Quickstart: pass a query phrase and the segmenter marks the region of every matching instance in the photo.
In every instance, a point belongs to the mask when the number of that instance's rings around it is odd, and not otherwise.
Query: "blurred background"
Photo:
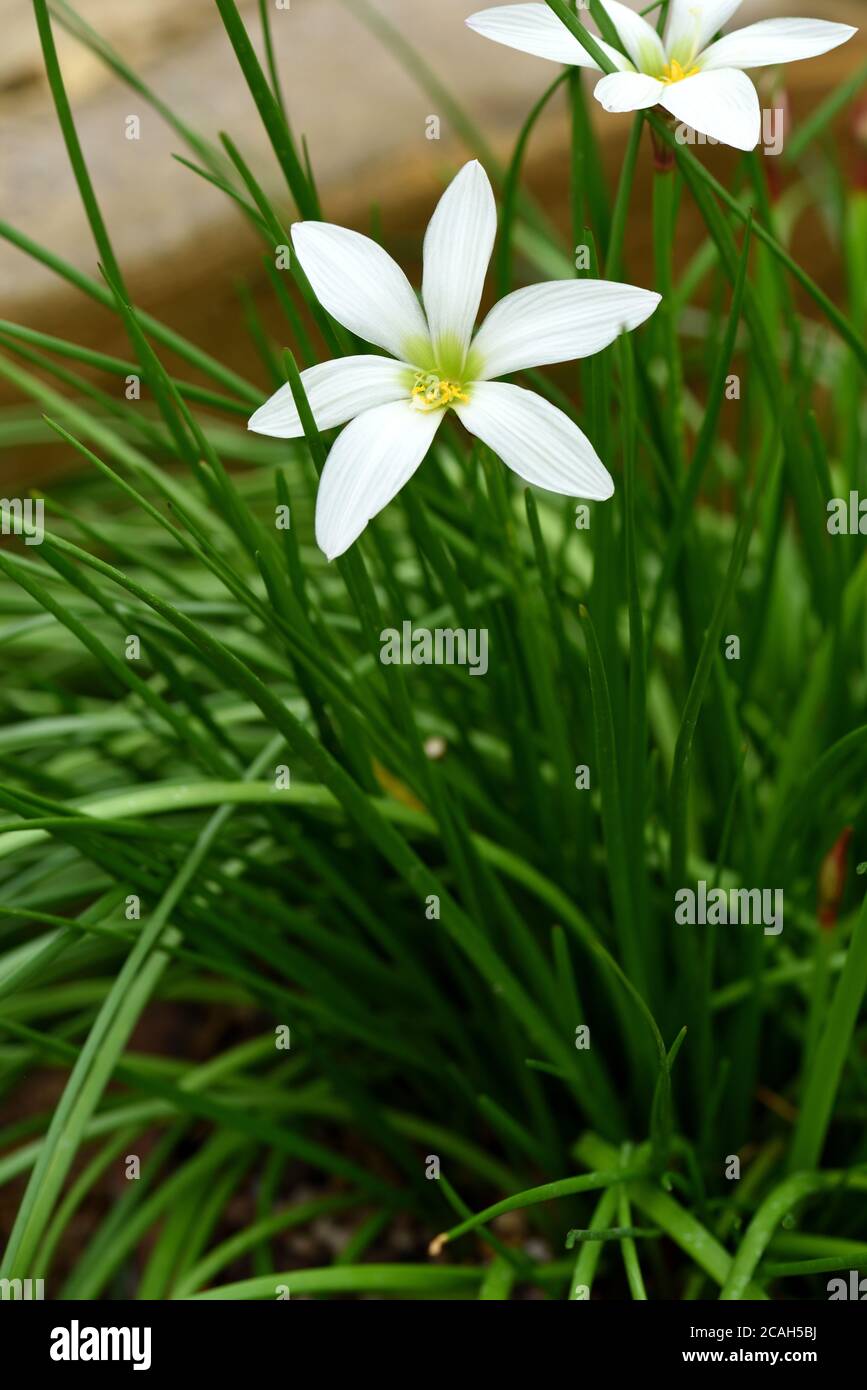
[[[483,40],[463,26],[476,0],[439,0],[434,8],[415,0],[293,0],[285,10],[269,0],[280,76],[294,129],[308,144],[327,218],[379,234],[411,270],[431,207],[447,176],[469,153],[441,92],[424,88],[411,76],[394,45],[406,41],[482,132],[493,155],[507,157],[529,110],[558,72],[555,65]],[[228,199],[171,157],[190,154],[176,131],[96,55],[61,26],[69,12],[60,0],[53,7],[58,50],[81,141],[115,248],[136,301],[255,381],[262,375],[246,335],[236,331],[240,313],[236,284],[245,280],[279,341],[280,328],[254,235]],[[186,122],[210,139],[227,130],[272,196],[280,196],[281,180],[213,0],[154,0],[132,7],[113,0],[78,0],[76,11]],[[80,269],[96,275],[95,253],[51,103],[33,13],[24,0],[0,0],[0,204],[3,218]],[[125,351],[114,320],[35,261],[0,241],[1,317],[110,351]],[[568,118],[565,92],[557,94],[535,132],[528,153],[528,183],[565,234],[568,230]],[[787,100],[796,123],[867,58],[864,34],[834,53],[786,68]],[[745,0],[736,23],[792,12],[862,24],[865,0]],[[649,150],[641,161],[627,243],[628,275],[638,283],[651,283],[650,228],[643,218],[652,172]],[[809,252],[798,256],[832,294],[838,257],[820,225],[802,231]],[[608,176],[615,181],[631,117],[609,117],[591,102],[593,118],[603,138]],[[29,450],[25,468],[30,479],[75,460],[53,445]],[[257,0],[243,0],[239,7],[252,34],[260,38]],[[685,255],[701,236],[686,207],[682,225]],[[724,175],[731,155],[723,149],[707,149],[702,156]],[[846,167],[857,169],[854,133],[843,124],[835,138],[852,145]],[[8,454],[0,465],[5,480],[20,476],[23,464]],[[440,118],[440,139],[426,138],[432,114]],[[139,139],[127,139],[129,116],[140,118]],[[767,106],[780,104],[768,87]]]

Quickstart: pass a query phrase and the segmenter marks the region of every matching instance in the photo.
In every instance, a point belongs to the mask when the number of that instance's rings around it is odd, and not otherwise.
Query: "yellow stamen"
[[[417,409],[427,412],[447,407],[455,401],[467,402],[469,398],[462,385],[456,382],[439,378],[438,373],[418,373],[412,391],[413,402]]]
[[[677,60],[674,59],[664,67],[662,78],[663,81],[669,83],[675,83],[697,74],[699,70],[698,66],[693,66],[686,71]]]

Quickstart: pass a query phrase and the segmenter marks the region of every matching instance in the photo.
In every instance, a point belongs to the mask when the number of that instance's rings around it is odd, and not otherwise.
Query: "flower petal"
[[[349,229],[331,224],[307,221],[293,225],[292,236],[296,254],[318,300],[330,314],[353,333],[401,358],[411,355],[406,349],[428,338],[426,321],[420,305],[404,273],[383,248],[369,238]]]
[[[593,94],[608,112],[626,112],[652,107],[660,101],[667,85],[659,79],[642,73],[630,73],[624,72],[604,76],[596,85]]]
[[[805,59],[823,54],[847,41],[857,33],[857,29],[847,25],[819,20],[795,18],[783,18],[761,21],[727,35],[711,45],[701,57],[702,70],[725,68],[750,68]]]
[[[613,481],[587,438],[567,416],[536,393],[506,383],[482,382],[472,385],[469,402],[454,407],[465,427],[495,452],[503,462],[528,483],[559,494],[598,500],[608,499],[614,491]]]
[[[660,301],[658,293],[620,283],[595,280],[576,280],[545,283],[521,289],[507,296],[494,307],[485,319],[473,344],[473,356],[481,361],[480,379],[489,380],[515,371],[582,358],[597,352],[612,342],[622,331],[634,329],[654,312]]]
[[[615,27],[622,43],[638,72],[653,75],[661,74],[666,62],[665,48],[657,32],[643,17],[617,0],[600,0],[601,5],[608,15]]]
[[[676,60],[685,68],[691,66],[695,58],[709,43],[713,37],[736,12],[740,8],[741,0],[671,0],[664,35],[665,48],[668,58]]]
[[[697,131],[741,150],[753,150],[759,142],[761,134],[761,110],[757,91],[749,78],[739,69],[728,68],[710,72],[702,71],[694,76],[668,85],[660,103],[680,121]]]
[[[356,417],[336,440],[323,469],[317,497],[315,525],[317,543],[330,561],[344,553],[363,531],[369,521],[391,501],[418,468],[428,451],[445,412],[441,410],[426,413],[416,410],[408,399],[373,408]]]
[[[412,368],[391,359],[371,355],[349,357],[320,364],[301,372],[301,378],[318,430],[324,430],[340,425],[373,407],[408,397],[411,389]],[[260,434],[280,438],[300,438],[304,432],[289,383],[278,389],[254,414],[248,422],[248,429]]]
[[[458,174],[442,196],[427,229],[424,244],[424,270],[422,294],[437,365],[447,375],[460,374],[477,315],[497,228],[496,204],[487,174],[478,161],[470,161]],[[451,359],[457,355],[460,360],[453,364]]]
[[[556,62],[597,70],[599,65],[546,4],[528,3],[493,7],[471,15],[466,21],[467,25],[480,34],[512,48]],[[597,42],[619,70],[627,69],[630,65],[623,55],[610,45],[597,37]]]

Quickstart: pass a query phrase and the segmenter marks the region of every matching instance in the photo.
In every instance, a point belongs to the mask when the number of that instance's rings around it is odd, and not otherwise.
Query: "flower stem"
[[[653,222],[656,287],[663,299],[657,314],[657,320],[667,372],[667,414],[672,452],[678,474],[683,473],[683,375],[674,306],[674,286],[673,263],[679,193],[679,185],[672,166],[663,171],[658,164],[653,186]]]

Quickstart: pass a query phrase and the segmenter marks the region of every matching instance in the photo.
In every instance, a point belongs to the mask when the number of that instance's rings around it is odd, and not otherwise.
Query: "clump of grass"
[[[312,506],[325,448],[305,404],[297,366],[357,348],[317,305],[297,265],[275,274],[272,256],[292,219],[323,214],[308,160],[285,115],[267,23],[261,60],[232,0],[215,1],[287,187],[283,197],[266,194],[229,137],[189,130],[64,1],[34,0],[46,71],[101,269],[88,276],[3,223],[3,237],[117,316],[130,341],[123,360],[11,322],[0,323],[0,374],[28,404],[0,418],[0,438],[19,447],[54,440],[81,467],[44,499],[48,531],[41,547],[1,548],[0,1086],[13,1115],[36,1067],[63,1074],[57,1105],[0,1130],[0,1181],[21,1186],[1,1274],[46,1279],[53,1297],[250,1298],[373,1291],[394,1297],[509,1297],[532,1284],[551,1297],[698,1297],[824,1296],[823,1271],[866,1253],[862,1000],[867,986],[867,911],[835,845],[850,826],[856,858],[865,840],[865,563],[858,536],[829,536],[826,503],[864,486],[866,194],[851,187],[828,130],[865,75],[800,125],[788,149],[789,189],[772,202],[759,158],[744,156],[730,190],[651,113],[636,117],[623,166],[610,187],[577,82],[571,80],[573,241],[561,237],[521,185],[526,147],[559,78],[529,116],[507,168],[487,157],[482,136],[402,38],[396,48],[491,174],[502,200],[497,288],[574,269],[564,246],[587,241],[597,270],[622,275],[637,160],[650,157],[646,125],[674,150],[674,168],[655,177],[655,273],[666,311],[642,332],[576,369],[532,375],[532,386],[582,422],[616,475],[617,493],[578,529],[573,504],[519,487],[482,448],[444,429],[424,469],[345,557],[330,567],[313,545]],[[176,127],[191,172],[219,185],[260,235],[286,334],[273,343],[245,295],[239,309],[263,358],[260,379],[250,383],[131,303],[77,136],[54,47],[53,23],[62,23]],[[380,633],[412,624],[489,630],[489,672],[381,664]],[[785,930],[676,924],[676,894],[703,881],[709,888],[782,890]],[[134,1032],[158,1000],[234,1021],[207,1058],[139,1050]],[[829,227],[846,277],[848,303],[834,304],[796,257],[795,212],[808,199]],[[319,1268],[280,1266],[285,1232],[337,1213],[352,1233],[341,1256]],[[283,444],[247,435],[245,418],[282,379],[292,382],[308,426],[305,440]],[[138,1155],[141,1169],[70,1258],[71,1223]],[[672,257],[679,203],[697,203],[707,238],[686,266]],[[392,1257],[383,1233],[409,1216],[420,1244],[411,1262]],[[496,1218],[517,1211],[536,1241],[510,1240]],[[392,45],[397,37],[367,4],[346,2]],[[240,1194],[256,1208],[241,1229],[227,1215]],[[131,371],[144,383],[140,403],[118,390]],[[565,4],[550,2],[567,24],[586,33]]]

